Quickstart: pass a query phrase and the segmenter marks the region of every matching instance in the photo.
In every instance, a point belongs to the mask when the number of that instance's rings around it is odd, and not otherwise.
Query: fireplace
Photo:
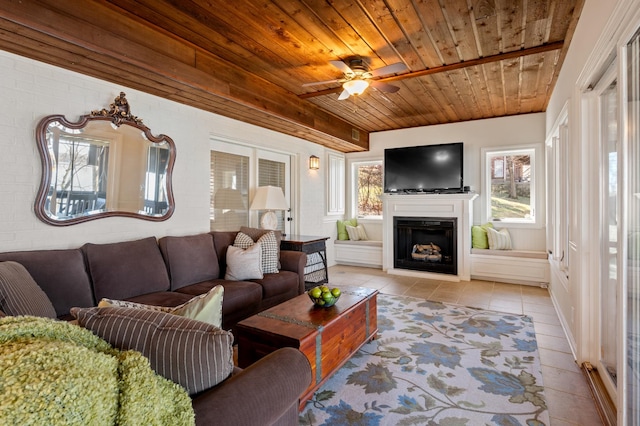
[[[425,217],[402,217],[396,216],[393,223],[394,235],[394,268],[457,275],[457,218]]]
[[[471,227],[473,215],[473,201],[479,196],[474,193],[460,193],[458,194],[383,194],[383,270],[390,274],[410,276],[448,281],[466,281],[470,280]],[[396,218],[402,220],[431,221],[454,220],[453,225],[455,231],[450,253],[452,265],[446,265],[450,269],[445,272],[445,266],[441,264],[435,265],[425,265],[424,261],[419,262],[410,255],[413,245],[409,251],[409,260],[405,255],[403,263],[409,265],[411,269],[396,263]],[[428,244],[432,242],[436,245],[440,246],[441,252],[446,248],[444,243],[438,243],[430,241],[416,241],[412,244]]]

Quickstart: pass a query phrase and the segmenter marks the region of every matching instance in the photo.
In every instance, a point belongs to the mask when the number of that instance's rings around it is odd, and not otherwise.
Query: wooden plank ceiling
[[[0,49],[22,55],[318,143],[341,152],[366,151],[370,132],[545,111],[584,1],[582,0],[141,0],[0,0]],[[304,86],[308,83],[342,79],[343,73],[328,61],[346,61],[355,57],[363,58],[371,70],[401,62],[407,69],[397,74],[373,77],[401,89],[391,94],[370,87],[361,95],[338,101],[342,82]]]

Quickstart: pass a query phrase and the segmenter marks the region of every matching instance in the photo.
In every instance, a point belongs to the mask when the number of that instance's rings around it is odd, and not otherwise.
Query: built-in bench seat
[[[350,240],[334,240],[335,256],[335,260],[337,264],[372,267],[377,268],[382,268],[382,241],[374,240],[360,240],[356,241]]]
[[[507,250],[471,249],[471,277],[477,279],[483,279],[504,282],[535,285],[546,285],[549,281],[550,275],[550,271],[547,253],[543,251]]]

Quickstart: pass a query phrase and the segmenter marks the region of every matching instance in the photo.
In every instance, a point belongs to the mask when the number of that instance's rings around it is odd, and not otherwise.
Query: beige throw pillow
[[[262,250],[260,242],[255,244],[245,249],[234,246],[229,246],[227,250],[226,259],[227,265],[225,275],[225,280],[238,281],[253,279],[261,279],[264,277],[262,271]]]
[[[262,251],[261,264],[262,272],[263,274],[270,273],[279,273],[278,265],[279,249],[277,239],[273,231],[269,231],[258,238],[256,243],[260,243]],[[254,240],[249,236],[242,232],[238,232],[233,245],[245,249],[252,246],[254,244]]]
[[[362,224],[358,224],[360,225],[354,226],[346,225],[346,230],[349,236],[349,239],[353,241],[368,240],[368,237]]]
[[[492,228],[486,227],[489,245],[489,249],[494,250],[512,250],[510,235],[506,227],[498,231]]]
[[[218,285],[206,293],[195,297],[188,301],[176,307],[166,307],[149,305],[133,302],[104,298],[99,302],[98,307],[124,307],[142,309],[147,309],[164,312],[208,323],[216,327],[221,328],[222,320],[222,306],[224,290],[224,286]]]

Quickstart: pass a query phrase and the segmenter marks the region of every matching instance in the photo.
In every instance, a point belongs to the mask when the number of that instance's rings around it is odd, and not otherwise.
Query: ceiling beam
[[[469,67],[475,66],[517,58],[530,55],[538,54],[560,49],[564,46],[564,40],[534,47],[493,55],[441,66],[430,68],[424,70],[406,73],[375,80],[380,82],[396,81],[451,71]],[[299,98],[304,99],[341,92],[343,89],[340,85],[339,87],[301,94],[298,95]]]

